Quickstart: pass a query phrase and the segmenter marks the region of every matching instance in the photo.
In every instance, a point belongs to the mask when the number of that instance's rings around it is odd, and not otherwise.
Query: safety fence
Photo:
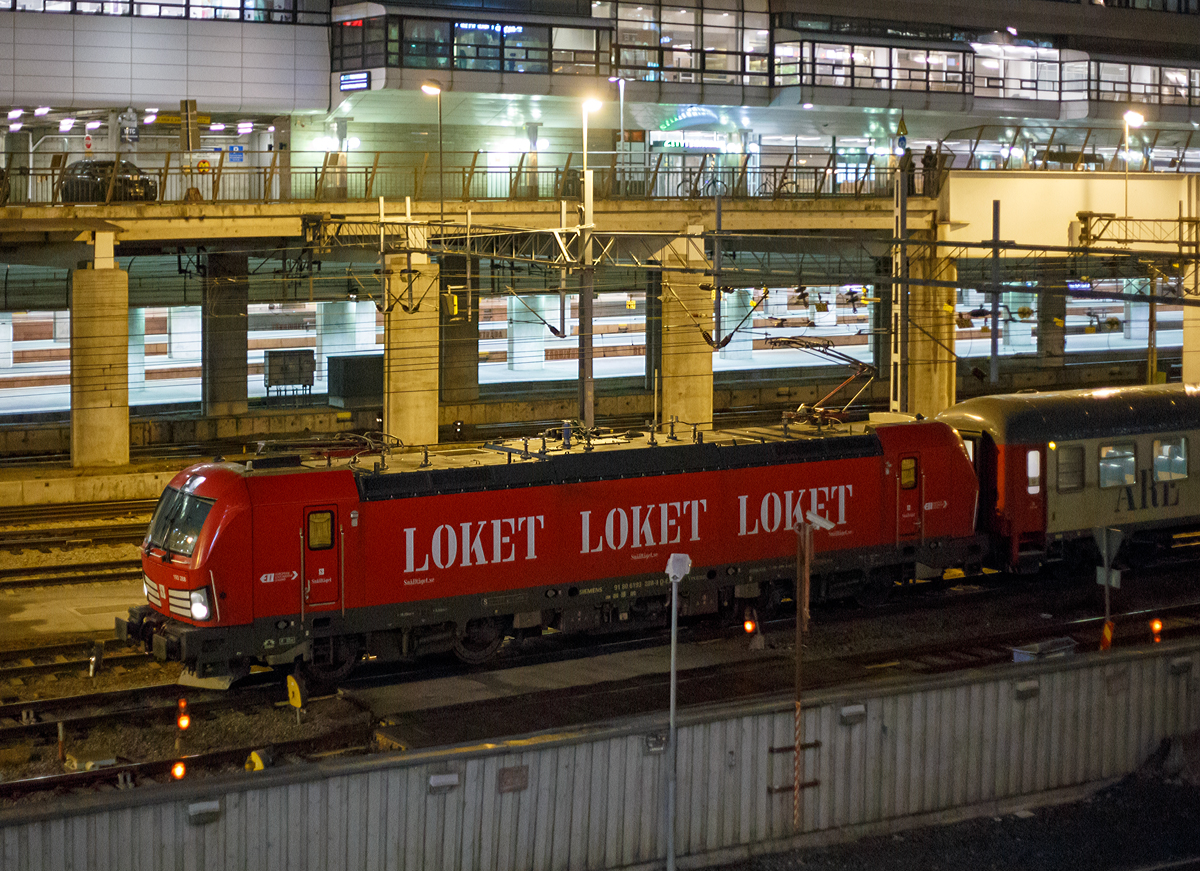
[[[119,163],[110,155],[67,164],[64,155],[54,155],[48,167],[0,169],[0,205],[155,202],[176,203],[329,202],[380,198],[430,201],[542,200],[577,199],[581,195],[584,163],[580,154],[457,152],[440,155],[436,152],[234,152],[145,152],[122,155]],[[912,171],[904,173],[895,157],[866,155],[849,158],[828,152],[789,153],[769,162],[746,155],[654,155],[648,158],[610,152],[588,154],[596,199],[688,200],[717,198],[770,200],[891,197],[897,178],[904,178],[911,195],[934,193],[936,173],[912,161]]]
[[[666,742],[665,715],[426,752],[379,755],[358,761],[328,762],[186,783],[69,797],[0,812],[0,857],[5,868],[44,871],[63,869],[331,869],[530,869],[659,867],[666,854],[666,775],[672,749]],[[677,854],[692,863],[718,861],[804,843],[803,833],[899,829],[948,811],[986,813],[1062,789],[1102,783],[1133,771],[1166,739],[1200,727],[1197,701],[1200,649],[1192,640],[1019,664],[906,683],[860,685],[813,693],[803,706],[802,768],[794,766],[794,705],[790,699],[688,711],[679,719],[675,839]],[[793,828],[795,783],[801,788],[801,826]]]

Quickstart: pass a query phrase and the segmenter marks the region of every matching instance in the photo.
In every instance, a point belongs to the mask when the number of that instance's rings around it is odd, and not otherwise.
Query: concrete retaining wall
[[[0,813],[0,867],[14,871],[73,869],[363,869],[590,869],[653,866],[665,857],[663,717],[482,745],[315,765],[73,798]],[[990,812],[1016,798],[1032,803],[1060,789],[1101,782],[1130,772],[1168,736],[1183,734],[1200,725],[1197,699],[1200,647],[1195,641],[986,670],[902,686],[865,686],[815,694],[804,705],[806,740],[820,743],[806,753],[806,779],[819,782],[804,792],[803,836],[792,833],[792,701],[693,711],[680,720],[676,845],[687,866],[873,830],[897,829],[942,815]]]

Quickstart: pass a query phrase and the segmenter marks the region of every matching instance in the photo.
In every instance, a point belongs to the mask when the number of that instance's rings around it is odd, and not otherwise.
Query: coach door
[[[339,604],[341,597],[341,545],[337,506],[306,507],[302,531],[302,594],[306,607],[319,607]]]
[[[919,454],[901,454],[896,483],[896,525],[898,541],[915,538],[921,534],[923,499],[923,478],[920,466]]]

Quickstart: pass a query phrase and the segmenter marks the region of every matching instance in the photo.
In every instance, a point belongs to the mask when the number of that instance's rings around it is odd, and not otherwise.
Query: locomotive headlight
[[[204,621],[209,618],[210,610],[207,589],[199,589],[190,592],[190,610],[192,618],[198,621]]]

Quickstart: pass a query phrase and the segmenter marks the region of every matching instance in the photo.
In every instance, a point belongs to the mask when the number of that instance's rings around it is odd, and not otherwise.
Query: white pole
[[[667,871],[675,871],[675,816],[677,761],[676,727],[677,654],[678,600],[678,585],[691,568],[690,556],[683,554],[672,554],[668,561],[666,570],[672,585],[671,608],[670,697],[668,742],[669,754],[667,776],[667,808],[666,813]]]

